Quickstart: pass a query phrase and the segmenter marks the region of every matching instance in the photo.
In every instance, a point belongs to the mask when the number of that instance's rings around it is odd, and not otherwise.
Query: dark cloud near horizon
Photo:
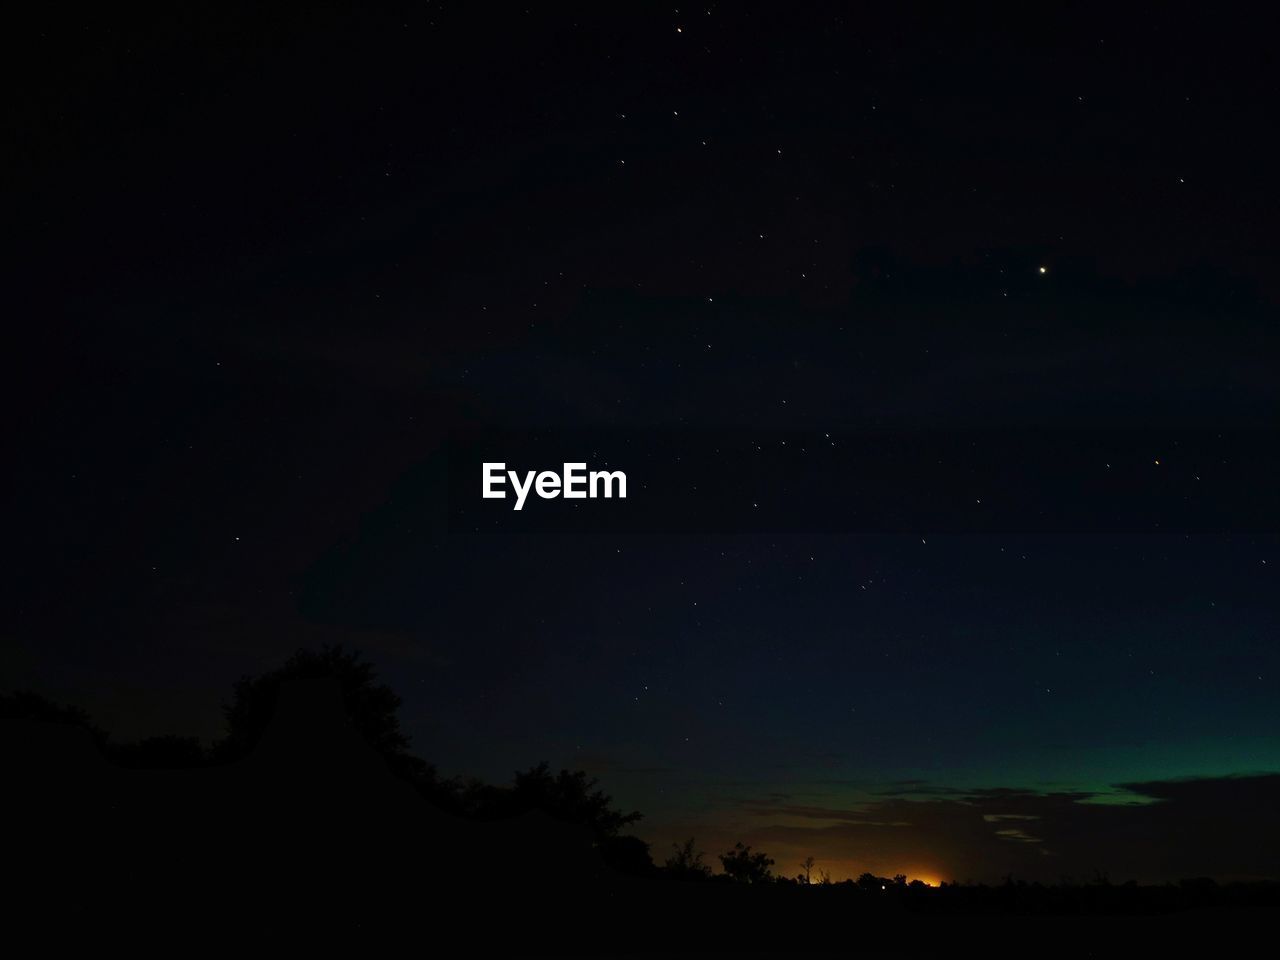
[[[1116,784],[1131,797],[1081,791],[1048,793],[1012,788],[977,790],[942,789],[939,798],[900,797],[880,799],[850,807],[805,806],[769,801],[745,804],[754,816],[816,822],[812,825],[776,822],[751,829],[751,838],[764,848],[823,851],[823,857],[865,864],[901,863],[934,868],[943,879],[994,881],[1006,876],[1053,883],[1065,877],[1084,881],[1102,873],[1112,881],[1166,882],[1201,875],[1244,879],[1272,877],[1280,872],[1280,773]]]

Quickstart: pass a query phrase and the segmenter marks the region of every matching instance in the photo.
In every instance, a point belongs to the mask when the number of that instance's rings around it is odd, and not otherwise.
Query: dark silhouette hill
[[[433,888],[432,898],[467,899],[500,876],[536,875],[540,883],[569,886],[608,882],[588,827],[560,822],[537,810],[491,824],[466,820],[435,808],[350,726],[336,679],[284,681],[273,718],[257,744],[239,761],[185,769],[130,769],[110,762],[88,728],[69,724],[16,719],[0,724],[0,749],[12,822],[24,825],[13,834],[9,860],[29,890],[56,891],[69,910],[96,909],[118,895],[174,917],[230,893],[248,914],[326,905],[344,912],[374,910],[417,888],[414,877],[442,878]]]
[[[1102,885],[1061,889],[1021,886],[932,889],[879,882],[809,885],[771,879],[763,853],[751,854],[749,883],[690,870],[620,872],[615,847],[634,838],[604,839],[586,823],[569,823],[537,810],[499,817],[492,810],[520,810],[520,778],[508,799],[477,819],[443,810],[356,729],[337,678],[281,679],[268,720],[237,758],[187,767],[172,762],[188,755],[178,738],[149,749],[158,767],[126,766],[104,750],[104,735],[74,713],[0,721],[0,757],[7,813],[4,870],[12,894],[10,917],[74,946],[149,940],[171,948],[269,934],[293,944],[369,946],[412,938],[518,953],[649,953],[818,947],[851,943],[909,953],[940,948],[964,928],[1008,937],[1008,946],[1035,941],[1039,952],[1068,954],[1100,937],[1146,945],[1266,920],[1276,911],[1276,887],[1222,888],[1212,882],[1157,888]],[[546,790],[555,780],[542,766],[525,775],[525,790]]]

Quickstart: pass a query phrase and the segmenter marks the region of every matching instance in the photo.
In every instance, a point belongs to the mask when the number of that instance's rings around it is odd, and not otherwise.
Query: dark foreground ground
[[[431,807],[344,724],[338,688],[314,681],[290,687],[266,736],[247,759],[217,768],[133,771],[109,763],[82,728],[29,721],[0,724],[0,747],[9,815],[5,819],[5,926],[9,936],[36,933],[48,947],[182,951],[229,944],[261,951],[409,949],[415,953],[449,952],[636,954],[862,952],[909,956],[958,954],[1101,956],[1206,950],[1218,955],[1232,943],[1268,944],[1280,915],[1280,886],[1197,883],[1160,887],[973,887],[875,892],[846,887],[752,886],[624,876],[603,865],[586,830],[533,814],[490,824],[457,819]]]

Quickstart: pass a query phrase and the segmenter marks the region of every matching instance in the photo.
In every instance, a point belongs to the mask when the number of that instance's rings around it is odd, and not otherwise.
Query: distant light
[[[1043,266],[1039,266],[1039,273],[1043,275],[1047,273],[1047,267]]]

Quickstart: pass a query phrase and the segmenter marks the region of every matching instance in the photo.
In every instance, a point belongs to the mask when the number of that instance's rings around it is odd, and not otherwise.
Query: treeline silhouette
[[[0,755],[14,830],[6,854],[6,873],[27,895],[22,915],[110,923],[139,903],[161,928],[208,922],[206,904],[220,903],[226,930],[293,922],[328,925],[331,932],[397,928],[425,910],[446,927],[479,904],[504,922],[484,935],[505,941],[519,923],[578,922],[603,937],[633,931],[615,946],[661,945],[634,930],[636,918],[662,916],[666,922],[703,925],[711,939],[744,935],[748,923],[763,941],[801,924],[816,937],[835,936],[852,914],[892,926],[908,916],[1166,916],[1196,908],[1252,911],[1280,905],[1280,887],[1273,883],[1219,884],[1206,877],[1165,885],[1114,884],[1100,874],[1087,882],[926,885],[903,875],[832,881],[810,856],[793,873],[743,842],[717,855],[718,873],[693,837],[675,845],[659,865],[646,842],[628,832],[642,814],[621,810],[588,774],[535,764],[501,787],[472,778],[446,778],[414,752],[399,719],[400,700],[358,653],[334,646],[298,651],[277,669],[237,682],[225,707],[225,734],[209,746],[192,737],[158,736],[118,743],[83,711],[28,691],[0,695]]]

